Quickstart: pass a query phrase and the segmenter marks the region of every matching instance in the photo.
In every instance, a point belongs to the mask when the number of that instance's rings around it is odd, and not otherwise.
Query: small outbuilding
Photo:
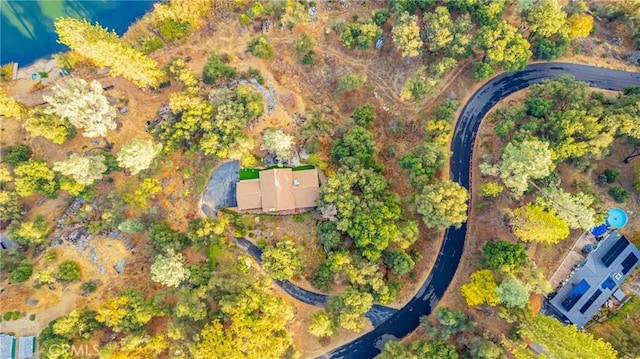
[[[5,334],[0,334],[0,359],[15,359],[16,340],[13,335]]]
[[[35,336],[23,336],[19,338],[18,349],[19,349],[18,354],[18,359],[29,359],[34,358],[35,352],[36,339]]]

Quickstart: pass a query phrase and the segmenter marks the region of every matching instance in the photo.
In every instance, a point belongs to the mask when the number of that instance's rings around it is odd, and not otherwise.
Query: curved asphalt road
[[[475,136],[481,121],[487,112],[501,99],[530,85],[541,82],[545,79],[567,73],[574,76],[578,80],[587,82],[593,87],[617,91],[631,85],[640,85],[640,74],[605,69],[583,65],[560,63],[542,63],[527,66],[523,71],[503,74],[494,78],[474,93],[464,107],[457,122],[452,142],[451,179],[469,189],[470,177],[470,164]],[[404,337],[419,325],[419,317],[430,313],[444,293],[452,280],[460,260],[465,239],[466,223],[459,228],[450,228],[446,230],[443,244],[434,266],[426,281],[411,301],[371,332],[324,355],[320,358],[343,358],[366,359],[375,357],[387,341],[391,339]]]
[[[326,307],[329,296],[319,293],[313,292],[297,286],[289,281],[274,280],[279,287],[294,298],[304,303],[320,307]],[[392,308],[376,304],[364,315],[371,321],[373,326],[376,327],[385,322],[394,314],[399,310]],[[261,265],[262,260],[262,252],[258,247],[248,240],[244,238],[234,238],[233,240],[236,245],[244,250]]]

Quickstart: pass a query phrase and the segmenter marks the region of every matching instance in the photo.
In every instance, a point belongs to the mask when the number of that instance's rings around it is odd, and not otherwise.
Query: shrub
[[[25,145],[16,145],[8,148],[7,152],[4,157],[4,160],[9,164],[13,166],[25,162],[29,159],[31,155],[31,151],[29,147]]]
[[[33,266],[24,259],[9,275],[8,279],[10,283],[19,283],[24,282],[30,278],[33,272]]]
[[[259,58],[266,59],[271,59],[274,55],[274,51],[272,45],[268,41],[266,37],[260,36],[250,40],[247,46],[247,51],[253,55]]]
[[[139,50],[146,54],[149,54],[164,47],[163,41],[158,37],[154,35],[148,35],[139,40],[137,47]]]
[[[8,321],[12,320],[12,312],[8,312],[4,313],[3,317],[2,317],[4,321]]]
[[[97,287],[97,284],[91,281],[83,283],[81,287],[83,294],[87,294],[91,293],[95,291]]]
[[[219,55],[216,51],[212,51],[209,55],[208,59],[203,71],[203,82],[206,84],[212,84],[222,78],[227,79],[234,78],[237,74],[236,69],[230,66],[225,64],[221,59]]]
[[[12,320],[17,320],[21,318],[22,316],[20,312],[18,311],[14,311],[12,314]]]
[[[344,92],[354,90],[362,86],[366,82],[367,78],[365,75],[361,75],[352,73],[349,73],[340,77],[338,80],[338,84],[336,92],[340,94]]]
[[[372,14],[372,19],[375,24],[380,27],[384,25],[390,17],[390,13],[387,9],[381,8],[383,9],[377,9],[372,11],[371,16]]]
[[[616,181],[619,176],[621,172],[620,169],[614,168],[609,168],[604,170],[602,174],[603,174],[606,180],[606,183],[612,183]]]
[[[616,202],[621,203],[625,203],[629,196],[629,194],[626,190],[619,186],[615,186],[617,187],[613,187],[609,190],[609,194],[613,197]]]
[[[73,282],[79,280],[81,277],[81,269],[78,263],[69,260],[63,262],[59,265],[58,274],[59,279],[65,282]]]
[[[503,191],[504,187],[498,184],[499,183],[491,182],[485,182],[480,185],[480,190],[482,194],[483,197],[497,197]]]
[[[168,42],[172,43],[185,37],[191,32],[191,27],[189,23],[182,21],[178,21],[171,19],[165,19],[157,25],[157,29],[159,34]]]

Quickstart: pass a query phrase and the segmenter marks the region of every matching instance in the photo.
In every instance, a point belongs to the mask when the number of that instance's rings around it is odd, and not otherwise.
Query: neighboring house
[[[259,172],[259,179],[243,180],[237,183],[236,192],[237,206],[238,210],[245,210],[260,209],[264,212],[284,211],[305,208],[311,208],[316,206],[316,202],[319,197],[319,186],[318,173],[316,168],[298,171],[294,171],[290,168],[274,168],[276,169],[263,170]]]
[[[552,314],[564,322],[574,324],[581,329],[596,313],[608,299],[612,296],[621,302],[626,295],[618,288],[639,264],[640,252],[637,247],[628,241],[625,237],[614,231],[605,239],[600,242],[597,248],[590,253],[584,261],[581,267],[577,269],[569,281],[549,302]]]
[[[14,336],[7,334],[0,334],[0,359],[15,359],[15,355],[16,341]]]
[[[35,336],[23,336],[19,338],[18,350],[19,348],[18,357],[20,359],[29,359],[34,358],[36,340]]]

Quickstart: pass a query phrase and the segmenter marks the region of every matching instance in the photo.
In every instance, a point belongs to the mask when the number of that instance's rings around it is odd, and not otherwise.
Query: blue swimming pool
[[[22,1],[12,0],[0,0],[0,64],[5,64],[9,62],[18,62],[20,66],[26,66],[38,59],[67,49],[64,45],[58,44],[53,24],[57,17],[68,16],[79,18],[85,18],[93,22],[97,21],[103,26],[113,29],[119,34],[124,33],[130,24],[142,16],[153,7],[154,0],[26,0]]]
[[[618,228],[622,228],[626,226],[628,222],[628,217],[627,213],[623,210],[619,208],[613,208],[608,210],[608,213],[606,219],[607,224],[613,227]]]

